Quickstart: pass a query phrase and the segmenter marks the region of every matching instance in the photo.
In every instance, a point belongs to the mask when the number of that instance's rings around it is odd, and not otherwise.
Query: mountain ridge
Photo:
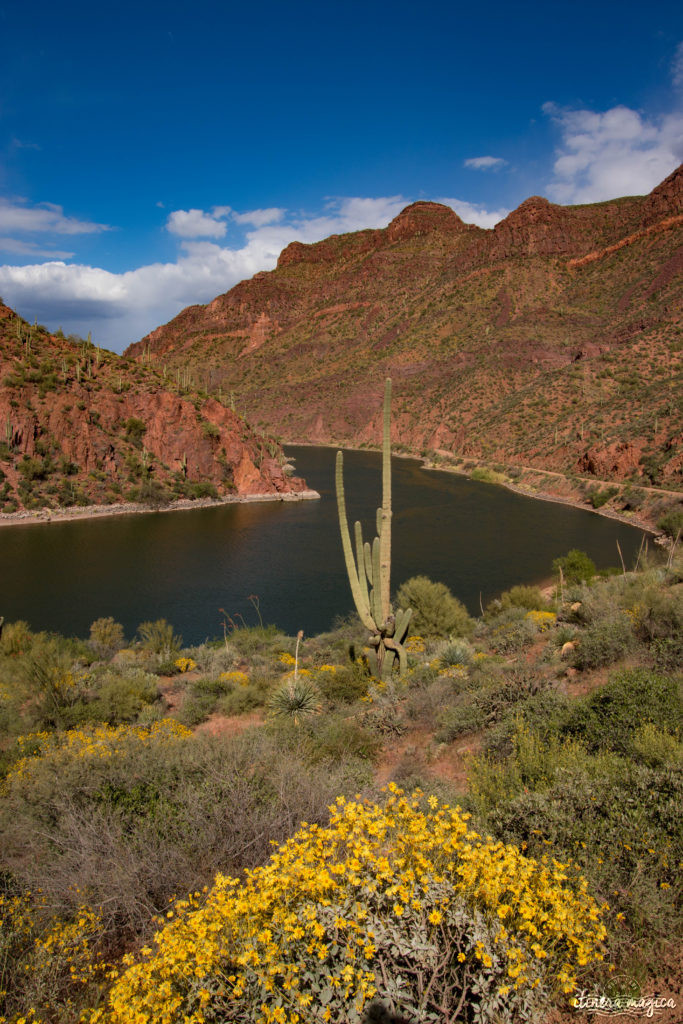
[[[189,372],[208,390],[228,389],[250,420],[292,442],[377,443],[382,381],[387,374],[395,379],[394,439],[411,451],[446,450],[457,456],[590,476],[594,465],[608,478],[679,488],[683,483],[683,412],[679,398],[683,251],[683,164],[648,195],[566,207],[536,196],[526,200],[491,230],[465,224],[449,206],[421,201],[405,208],[387,227],[331,236],[313,244],[293,242],[282,251],[276,269],[242,282],[204,306],[192,306],[127,349],[128,355],[156,366]]]

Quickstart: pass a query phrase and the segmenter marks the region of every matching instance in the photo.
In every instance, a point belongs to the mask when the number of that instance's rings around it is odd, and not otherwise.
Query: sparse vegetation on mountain
[[[179,369],[231,391],[252,422],[290,441],[379,445],[381,429],[376,413],[383,377],[391,376],[399,398],[394,411],[394,434],[407,451],[463,468],[493,482],[512,479],[526,489],[553,493],[612,511],[631,512],[637,499],[641,514],[662,515],[654,507],[663,501],[674,504],[683,485],[682,290],[683,168],[679,168],[647,196],[566,208],[533,196],[490,231],[464,224],[449,207],[419,202],[407,208],[385,229],[335,236],[309,246],[294,241],[280,256],[277,269],[241,283],[206,306],[192,306],[128,350],[128,355],[174,374]]]
[[[120,504],[127,501],[158,509],[174,500],[258,493],[284,494],[303,489],[304,482],[283,474],[284,455],[274,440],[254,433],[240,416],[191,382],[165,379],[150,367],[138,365],[81,339],[71,340],[26,323],[9,308],[0,304],[0,513],[55,511],[91,504]]]

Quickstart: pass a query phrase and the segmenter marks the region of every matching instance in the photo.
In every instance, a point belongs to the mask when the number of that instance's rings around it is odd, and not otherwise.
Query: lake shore
[[[653,522],[635,513],[624,514],[608,507],[594,508],[576,495],[558,494],[515,483],[502,480],[491,485],[499,486],[525,497],[565,505],[635,527],[656,536],[661,536],[661,532],[655,526]],[[422,468],[472,478],[471,472],[451,463],[437,463],[416,453],[404,452],[392,452],[392,456],[399,458],[412,459],[422,464]],[[296,441],[284,441],[283,447],[301,447],[328,448],[338,450],[367,451],[380,452],[378,447],[359,446],[345,443],[343,449],[339,444],[311,443]],[[554,476],[568,484],[567,478],[563,474],[527,467],[525,471],[542,476]],[[682,497],[679,493],[657,488],[642,488],[646,490],[672,497]],[[610,481],[594,481],[601,486],[610,486]],[[475,468],[485,468],[487,464],[478,460]]]
[[[291,502],[320,499],[320,494],[312,488],[299,492],[246,495],[231,495],[220,498],[181,499],[160,507],[155,508],[135,503],[125,503],[109,505],[93,505],[54,509],[22,510],[11,513],[0,513],[0,526],[29,525],[45,525],[50,523],[67,522],[88,519],[96,519],[114,516],[143,514],[147,513],[185,511],[235,504],[248,504],[264,502]]]

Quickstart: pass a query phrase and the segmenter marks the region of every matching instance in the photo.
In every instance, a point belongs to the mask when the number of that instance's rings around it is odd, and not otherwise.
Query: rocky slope
[[[127,499],[157,505],[181,497],[269,494],[285,494],[305,489],[305,483],[284,473],[285,458],[275,440],[255,434],[240,416],[213,397],[160,379],[156,372],[87,343],[50,335],[42,328],[29,325],[0,302],[0,512],[13,512],[18,508],[62,507],[76,504],[119,503]]]
[[[647,196],[565,208],[538,197],[529,198],[491,231],[464,224],[449,207],[421,202],[408,207],[385,229],[334,236],[312,245],[294,242],[282,252],[276,271],[256,275],[204,306],[192,306],[129,349],[127,354],[167,373],[188,372],[208,390],[228,389],[249,419],[291,441],[375,443],[380,437],[379,412],[384,377],[394,377],[394,439],[412,451],[438,449],[465,458],[677,488],[683,485],[683,415],[680,386],[683,292],[683,173],[682,166]]]

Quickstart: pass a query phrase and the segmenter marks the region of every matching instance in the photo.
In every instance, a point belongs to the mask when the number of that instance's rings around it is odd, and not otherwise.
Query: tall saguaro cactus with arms
[[[391,455],[390,424],[391,380],[386,379],[383,413],[382,505],[377,511],[377,534],[372,544],[363,541],[361,524],[357,521],[354,528],[355,554],[352,545],[347,516],[343,479],[343,453],[338,450],[336,462],[336,488],[340,529],[345,562],[355,606],[363,623],[370,632],[369,643],[374,649],[374,672],[379,678],[388,679],[397,661],[401,675],[406,669],[406,652],[403,643],[412,613],[411,609],[399,610],[394,614],[390,601],[391,535],[392,504],[391,497]]]

